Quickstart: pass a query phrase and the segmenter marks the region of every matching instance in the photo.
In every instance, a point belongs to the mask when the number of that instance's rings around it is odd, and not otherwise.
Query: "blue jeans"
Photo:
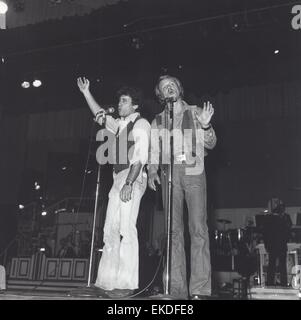
[[[207,222],[206,195],[206,176],[204,171],[198,175],[186,175],[185,172],[186,165],[174,165],[173,174],[173,198],[172,227],[171,250],[170,292],[171,295],[181,298],[187,298],[188,292],[186,274],[186,261],[184,245],[184,233],[183,210],[184,198],[186,201],[188,212],[189,230],[191,242],[191,265],[189,287],[189,291],[190,295],[211,295],[211,269],[209,245],[209,238]]]

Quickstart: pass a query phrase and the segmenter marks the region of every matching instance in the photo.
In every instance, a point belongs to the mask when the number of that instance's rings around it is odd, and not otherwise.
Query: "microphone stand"
[[[95,201],[93,217],[92,234],[90,253],[89,261],[88,278],[88,282],[86,286],[85,287],[81,287],[77,289],[72,290],[68,295],[75,296],[98,296],[97,293],[97,287],[91,286],[91,277],[92,271],[93,257],[94,247],[95,237],[96,221],[97,215],[98,203],[100,184],[100,169],[101,167],[99,163],[98,166],[97,181],[96,188]]]
[[[166,259],[165,272],[164,291],[164,295],[157,295],[149,298],[168,300],[172,300],[177,298],[170,295],[170,287],[171,259],[171,255],[172,242],[171,238],[172,234],[172,229],[173,195],[173,189],[172,185],[173,179],[173,166],[174,162],[173,151],[173,138],[172,134],[173,124],[173,111],[174,103],[173,99],[166,100],[164,123],[164,129],[169,131],[166,131],[164,136],[165,140],[163,145],[166,149],[168,145],[169,147],[170,155],[169,159],[170,163],[166,165],[163,173],[166,177],[166,179],[163,188],[165,189],[164,198],[164,211],[166,219],[167,228]]]
[[[92,234],[91,245],[90,254],[89,265],[88,280],[87,287],[90,287],[91,285],[91,278],[92,268],[93,256],[95,237],[96,220],[97,214],[98,200],[99,196],[100,180],[100,164],[98,164],[98,168],[97,181],[96,190],[95,201],[93,219]]]
[[[97,216],[98,204],[100,185],[100,176],[101,166],[102,165],[98,164],[97,181],[96,186],[95,201],[93,217],[92,234],[90,253],[89,262],[88,277],[88,281],[87,286],[72,290],[68,295],[71,296],[99,296],[99,294],[97,294],[99,290],[97,287],[93,286],[91,288],[91,279],[92,271],[93,257],[95,238],[95,233]]]
[[[173,101],[171,101],[166,103],[165,118],[165,128],[169,128],[168,129],[170,140],[166,142],[165,147],[170,143],[170,156],[169,158],[170,162],[167,166],[168,170],[167,175],[168,180],[167,181],[167,185],[168,189],[165,193],[165,202],[166,200],[165,212],[167,224],[167,235],[166,256],[166,270],[165,283],[164,294],[171,297],[170,294],[170,282],[171,276],[170,278],[171,268],[171,253],[172,243],[171,239],[172,233],[172,227],[173,197],[173,189],[172,185],[173,179],[173,161],[174,163],[173,154],[173,138],[172,134],[173,126]],[[166,135],[166,140],[169,137]]]

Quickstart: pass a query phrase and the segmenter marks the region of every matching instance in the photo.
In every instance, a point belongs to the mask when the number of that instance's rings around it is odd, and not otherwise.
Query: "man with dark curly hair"
[[[119,118],[115,119],[110,115],[105,116],[105,111],[95,100],[89,91],[89,80],[85,78],[78,78],[78,85],[95,117],[95,121],[101,125],[105,122],[106,129],[112,133],[114,142],[107,147],[115,152],[113,168],[113,185],[110,191],[105,223],[104,228],[104,247],[98,270],[98,274],[95,286],[102,289],[112,297],[123,297],[132,294],[134,290],[138,288],[139,267],[138,242],[136,223],[141,199],[146,189],[147,177],[144,168],[148,158],[148,151],[150,131],[150,125],[148,121],[140,116],[136,109],[141,105],[142,95],[139,89],[131,87],[123,87],[117,92]],[[97,159],[99,163],[104,156],[97,155]]]

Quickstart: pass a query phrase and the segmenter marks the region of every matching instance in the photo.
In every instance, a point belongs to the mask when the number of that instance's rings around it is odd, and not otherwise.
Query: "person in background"
[[[287,275],[287,244],[289,240],[292,223],[291,219],[289,214],[285,213],[285,204],[280,201],[276,208],[273,209],[271,213],[265,216],[263,228],[263,235],[265,248],[269,256],[269,261],[267,273],[267,285],[272,286],[276,285],[275,279],[276,267],[276,261],[279,260],[280,281],[280,285],[284,287],[288,286]]]
[[[59,251],[58,256],[60,258],[75,258],[76,256],[75,251],[72,245],[70,238],[66,237],[68,238],[64,238],[60,239],[60,243],[61,247]]]

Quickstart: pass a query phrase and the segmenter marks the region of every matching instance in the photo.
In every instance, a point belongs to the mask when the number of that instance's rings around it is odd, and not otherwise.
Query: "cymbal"
[[[222,219],[217,219],[217,222],[228,224],[232,223],[231,222],[230,220]]]

